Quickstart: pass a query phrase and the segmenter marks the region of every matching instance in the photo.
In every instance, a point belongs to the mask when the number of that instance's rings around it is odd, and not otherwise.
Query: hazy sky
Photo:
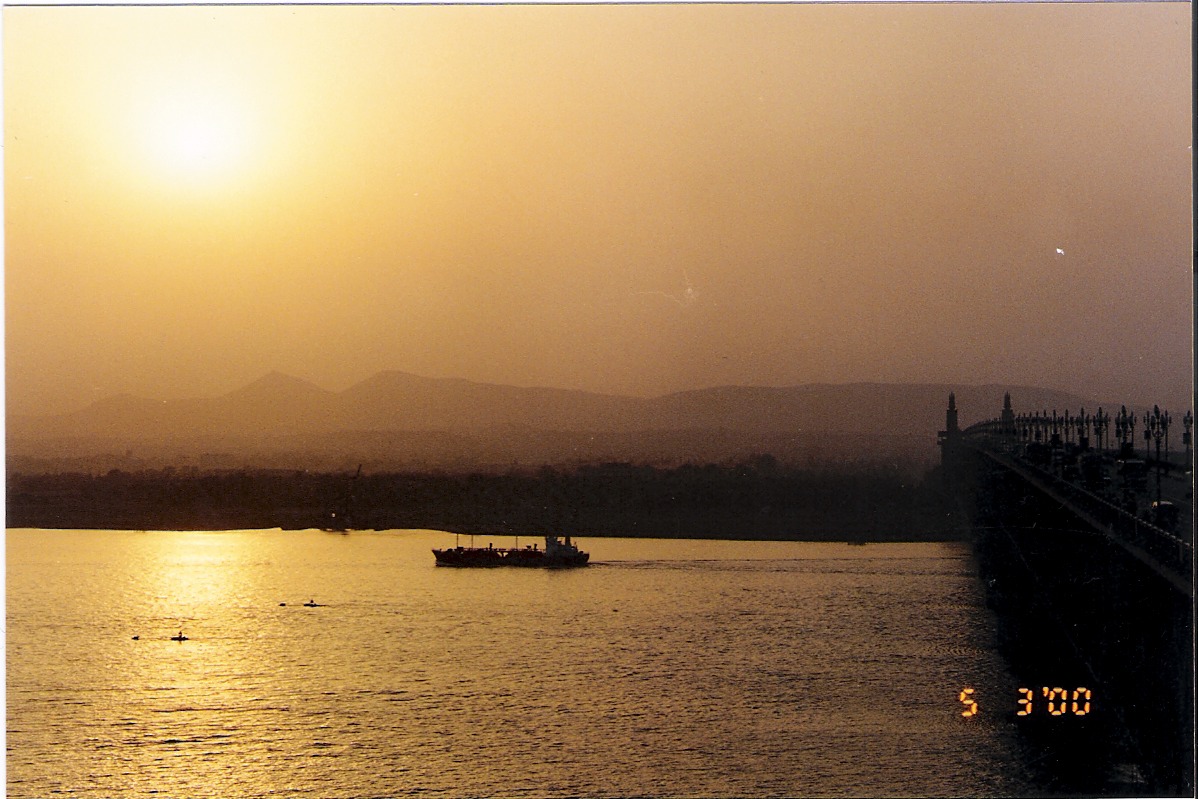
[[[715,385],[861,381],[1037,384],[1115,400],[1184,403],[1190,395],[1192,318],[1190,5],[1189,4],[371,7],[9,8],[4,11],[7,401],[14,412],[71,410],[121,391],[162,398],[223,394],[275,369],[339,390],[380,370],[644,395]]]

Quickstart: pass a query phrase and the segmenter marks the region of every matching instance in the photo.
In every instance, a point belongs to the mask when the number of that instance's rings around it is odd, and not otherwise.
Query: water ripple
[[[141,534],[9,531],[8,796],[207,796],[237,797],[716,796],[996,795],[1027,792],[1014,769],[1008,730],[983,721],[965,730],[954,702],[961,678],[1002,686],[1005,677],[975,580],[958,548],[939,546],[596,540],[597,568],[567,573],[437,570],[427,550],[444,541],[432,532],[331,537],[320,533]],[[68,631],[87,656],[65,663],[54,632]],[[327,606],[317,614],[289,606],[310,597]],[[164,647],[182,624],[191,642]]]

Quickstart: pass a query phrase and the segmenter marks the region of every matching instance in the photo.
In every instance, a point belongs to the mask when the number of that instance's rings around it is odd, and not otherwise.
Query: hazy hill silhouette
[[[8,416],[9,470],[52,461],[60,468],[100,456],[139,457],[156,464],[180,458],[207,458],[208,465],[320,468],[332,461],[433,467],[622,460],[645,462],[713,460],[768,452],[786,460],[803,459],[911,456],[928,462],[935,458],[935,432],[942,428],[948,392],[955,391],[963,425],[998,414],[1004,391],[1010,391],[1018,411],[1095,409],[1095,402],[1061,392],[1028,387],[864,383],[845,385],[814,384],[791,387],[725,386],[681,392],[653,398],[638,398],[560,389],[494,385],[459,379],[438,379],[391,371],[380,373],[341,392],[330,392],[303,380],[275,372],[224,396],[163,401],[125,395],[105,399],[74,413],[45,416]]]

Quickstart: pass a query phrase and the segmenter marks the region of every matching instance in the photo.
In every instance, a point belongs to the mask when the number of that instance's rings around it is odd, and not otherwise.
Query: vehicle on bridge
[[[1141,459],[1124,459],[1117,462],[1117,472],[1120,488],[1126,492],[1141,492],[1147,489],[1147,464]]]
[[[1025,457],[1031,464],[1043,467],[1048,466],[1051,460],[1051,451],[1047,444],[1040,442],[1035,442],[1027,444],[1025,451]]]
[[[1175,532],[1179,520],[1180,510],[1175,504],[1169,501],[1162,500],[1153,502],[1149,509],[1149,521],[1156,526],[1169,532]]]

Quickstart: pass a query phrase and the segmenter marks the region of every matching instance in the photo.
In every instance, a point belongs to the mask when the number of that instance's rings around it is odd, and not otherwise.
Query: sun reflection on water
[[[252,591],[253,577],[243,566],[253,557],[253,538],[248,536],[203,532],[163,532],[148,535],[144,552],[142,584],[154,615],[165,624],[177,619],[180,625],[193,627],[188,637],[195,638],[196,627],[204,625],[221,612],[244,602]]]

